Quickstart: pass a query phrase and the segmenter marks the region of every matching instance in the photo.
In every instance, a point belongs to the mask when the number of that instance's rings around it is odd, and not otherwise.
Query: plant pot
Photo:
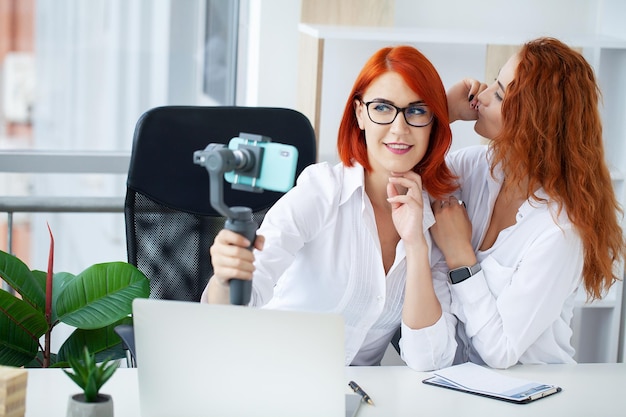
[[[85,402],[85,395],[81,393],[79,394],[75,394],[70,396],[68,403],[67,413],[66,417],[113,417],[114,413],[113,400],[111,396],[107,394],[98,394],[97,402]]]

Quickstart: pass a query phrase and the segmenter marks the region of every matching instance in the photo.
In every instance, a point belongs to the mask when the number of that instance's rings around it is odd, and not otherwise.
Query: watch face
[[[449,277],[452,284],[455,284],[463,281],[468,278],[472,275],[470,270],[466,267],[461,267],[463,268],[458,268],[450,271],[449,273]]]

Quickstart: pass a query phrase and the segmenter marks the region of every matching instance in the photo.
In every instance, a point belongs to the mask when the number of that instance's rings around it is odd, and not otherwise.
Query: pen
[[[374,405],[374,403],[367,393],[355,382],[354,381],[350,381],[348,385],[354,392],[362,397],[362,400],[366,402],[371,405]]]

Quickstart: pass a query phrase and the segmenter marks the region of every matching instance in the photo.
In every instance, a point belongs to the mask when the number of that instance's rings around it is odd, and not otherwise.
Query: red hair
[[[615,274],[614,264],[624,259],[625,243],[618,216],[622,211],[615,196],[608,167],[605,162],[601,118],[598,107],[600,95],[593,70],[582,55],[556,39],[539,38],[524,45],[519,53],[519,62],[514,79],[508,86],[502,105],[503,128],[491,143],[494,156],[492,168],[501,163],[505,168],[508,183],[519,184],[528,179],[527,197],[537,198],[533,191],[542,186],[548,195],[558,203],[559,210],[565,207],[568,215],[582,239],[584,252],[583,280],[589,299],[599,299],[618,278]]]
[[[438,73],[430,61],[416,49],[410,46],[384,47],[374,54],[367,62],[358,76],[346,104],[339,128],[337,146],[340,159],[345,166],[351,166],[355,161],[362,165],[367,172],[371,172],[364,133],[359,127],[354,108],[354,100],[361,100],[366,89],[381,75],[388,72],[397,72],[406,83],[433,111],[434,117],[427,151],[421,161],[413,168],[421,177],[424,188],[435,198],[442,198],[456,189],[455,178],[445,163],[444,157],[450,147],[452,138],[449,122],[446,92]]]

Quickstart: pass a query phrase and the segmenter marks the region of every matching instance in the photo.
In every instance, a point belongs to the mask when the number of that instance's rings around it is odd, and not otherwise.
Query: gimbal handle
[[[240,234],[247,238],[251,243],[250,249],[251,251],[255,239],[258,225],[252,218],[252,211],[249,207],[235,206],[230,208],[225,205],[223,197],[223,177],[225,173],[240,167],[244,164],[254,164],[253,156],[249,155],[242,156],[241,151],[228,149],[222,144],[209,144],[204,151],[195,151],[194,156],[194,163],[205,166],[209,174],[210,188],[210,203],[214,209],[227,218],[225,228]],[[247,305],[251,299],[252,280],[233,279],[229,280],[231,305]]]

